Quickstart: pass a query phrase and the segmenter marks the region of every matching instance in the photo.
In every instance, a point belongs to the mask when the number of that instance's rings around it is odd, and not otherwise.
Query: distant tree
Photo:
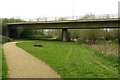
[[[71,33],[71,39],[75,39],[80,37],[80,29],[72,29],[68,31]]]
[[[60,39],[61,35],[61,30],[57,29],[50,29],[46,31],[46,35],[51,36],[53,38]]]
[[[40,19],[41,18],[36,18],[36,22],[37,20],[39,23]]]
[[[106,40],[118,40],[118,35],[119,37],[118,33],[118,29],[111,29],[107,30],[106,28],[104,36]]]
[[[89,19],[95,19],[97,17],[95,15],[90,13],[91,14],[88,14],[84,15],[81,19],[80,17],[80,21],[82,18],[82,20],[86,19],[84,20]]]
[[[33,19],[29,19],[29,22],[33,22]]]
[[[47,21],[47,18],[45,17],[38,17],[40,18],[37,18],[34,20],[39,22],[40,21]]]
[[[58,20],[63,21],[67,19],[63,17],[62,18],[61,16]]]
[[[78,42],[83,43],[95,44],[97,39],[103,39],[103,32],[105,32],[101,29],[76,29],[78,30],[74,29],[72,30],[70,30],[71,36],[72,39],[74,39],[72,40],[77,39]]]

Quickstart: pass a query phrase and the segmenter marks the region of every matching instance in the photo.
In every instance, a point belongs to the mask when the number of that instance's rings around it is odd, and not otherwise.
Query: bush
[[[12,39],[6,36],[4,36],[0,35],[0,41],[1,43],[5,43],[7,42],[14,41]]]

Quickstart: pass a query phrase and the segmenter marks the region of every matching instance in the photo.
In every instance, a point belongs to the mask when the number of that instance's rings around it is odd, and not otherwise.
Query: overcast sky
[[[58,17],[71,16],[75,15],[73,16],[81,16],[89,13],[98,14],[117,14],[118,12],[118,3],[120,0],[0,0],[0,8],[1,12],[0,13],[0,17],[4,18],[7,17],[5,18],[15,17],[19,17],[23,19],[29,18],[46,17]]]

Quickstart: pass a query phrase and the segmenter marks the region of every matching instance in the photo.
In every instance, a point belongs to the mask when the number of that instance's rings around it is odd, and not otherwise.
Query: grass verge
[[[8,70],[6,61],[3,51],[2,54],[3,52],[2,57],[2,76],[3,80],[6,80],[8,72],[7,74],[7,72]]]
[[[0,50],[0,76],[2,80],[6,80],[7,76],[7,66],[5,58],[1,47]]]
[[[0,80],[2,77],[2,49],[0,45]]]

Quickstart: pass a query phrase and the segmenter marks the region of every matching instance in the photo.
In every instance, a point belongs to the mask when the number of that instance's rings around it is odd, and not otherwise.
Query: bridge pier
[[[67,42],[70,41],[70,37],[69,33],[67,29],[62,29],[62,40],[63,42]]]

